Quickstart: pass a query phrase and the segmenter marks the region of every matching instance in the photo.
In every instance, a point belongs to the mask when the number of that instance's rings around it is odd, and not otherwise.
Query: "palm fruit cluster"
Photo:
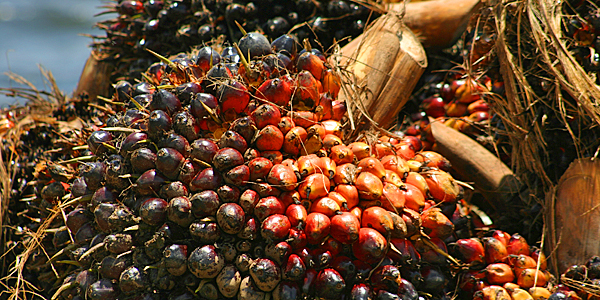
[[[347,143],[343,128],[345,104],[336,100],[341,84],[321,54],[313,49],[297,50],[297,42],[287,34],[269,43],[263,35],[253,32],[245,34],[233,48],[203,48],[193,57],[181,55],[150,67],[144,75],[145,81],[133,85],[124,81],[116,83],[116,92],[103,111],[116,111],[94,119],[94,129],[83,137],[86,145],[76,146],[82,156],[55,165],[78,172],[73,176],[52,176],[38,194],[45,207],[60,207],[64,215],[53,222],[51,243],[44,243],[46,255],[35,256],[34,269],[60,273],[61,285],[43,289],[58,299],[225,299],[419,299],[419,290],[430,298],[443,298],[454,290],[450,265],[460,264],[447,254],[446,241],[455,239],[464,219],[461,187],[448,173],[449,161],[433,151],[422,151],[419,139],[371,135]],[[191,65],[179,63],[183,59],[191,60]],[[281,64],[284,55],[291,62]]]
[[[568,5],[565,5],[567,12],[564,22],[564,33],[569,42],[569,47],[577,61],[592,77],[596,79],[596,84],[600,84],[600,77],[597,75],[600,70],[600,11],[596,3],[588,1],[568,1]]]
[[[309,39],[315,47],[319,46],[321,50],[329,49],[335,40],[345,44],[346,39],[358,36],[364,29],[369,20],[374,20],[378,15],[364,5],[345,0],[251,0],[117,0],[106,5],[107,13],[118,13],[116,17],[98,23],[98,27],[106,31],[106,36],[95,37],[94,48],[115,67],[114,78],[120,77],[133,80],[157,59],[145,51],[149,49],[167,56],[189,51],[193,48],[218,38],[231,42],[236,41],[244,35],[236,23],[240,24],[249,31],[261,30],[269,39],[274,39],[285,33],[291,33],[300,40]]]
[[[598,299],[598,289],[600,285],[600,257],[596,256],[592,256],[585,264],[575,265],[568,268],[561,276],[561,282],[563,283],[558,285],[549,299]]]

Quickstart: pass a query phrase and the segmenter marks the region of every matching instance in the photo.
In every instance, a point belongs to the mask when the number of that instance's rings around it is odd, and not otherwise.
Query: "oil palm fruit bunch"
[[[170,60],[155,54],[162,61],[149,67],[141,83],[117,82],[113,98],[104,101],[112,104],[116,112],[85,137],[91,160],[72,160],[79,174],[59,182],[68,192],[63,227],[54,234],[54,250],[50,262],[69,262],[63,273],[64,283],[52,291],[55,298],[118,299],[189,299],[197,297],[204,299],[419,299],[418,289],[435,300],[454,290],[451,267],[461,264],[448,254],[446,242],[456,240],[455,224],[463,217],[460,211],[462,188],[447,172],[451,164],[434,151],[421,151],[420,139],[379,136],[371,132],[352,142],[345,140],[345,103],[337,100],[341,82],[320,52],[306,44],[302,51],[293,37],[284,34],[270,43],[262,33],[247,33],[236,43],[219,51],[205,46],[192,58],[183,53]],[[48,204],[56,203],[59,197],[46,197]]]
[[[591,76],[591,78],[596,78],[596,84],[600,84],[599,76],[597,75],[600,70],[600,11],[598,7],[595,3],[584,1],[568,1],[568,5],[564,5],[567,11],[564,22],[563,32],[569,43],[568,45],[577,61]]]
[[[358,36],[363,30],[368,21],[376,19],[377,15],[365,6],[346,0],[259,0],[255,1],[239,0],[116,0],[106,6],[106,13],[117,13],[117,17],[97,23],[97,26],[106,32],[106,36],[95,37],[94,47],[109,61],[117,67],[113,76],[129,79],[137,78],[156,58],[149,54],[146,49],[152,50],[167,56],[189,51],[194,47],[218,38],[222,35],[224,41],[234,42],[244,35],[237,27],[236,22],[251,31],[260,30],[270,39],[274,39],[283,34],[289,32],[300,40],[308,38],[315,47],[320,44],[324,51],[331,46],[334,38],[343,43],[349,38]]]

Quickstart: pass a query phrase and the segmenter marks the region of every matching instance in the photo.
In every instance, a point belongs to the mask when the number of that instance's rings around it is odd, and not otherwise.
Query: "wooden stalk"
[[[95,101],[97,96],[110,97],[110,75],[112,72],[113,67],[107,62],[102,61],[97,52],[92,51],[85,65],[76,88],[73,95],[76,97],[85,94],[89,96],[90,101]]]

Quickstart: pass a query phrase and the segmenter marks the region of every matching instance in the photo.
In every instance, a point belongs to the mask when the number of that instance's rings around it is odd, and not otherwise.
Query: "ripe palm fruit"
[[[336,299],[345,288],[346,286],[344,280],[340,274],[336,270],[328,268],[319,272],[316,279],[315,284],[317,291],[317,295],[325,299]]]
[[[273,125],[267,125],[259,131],[256,137],[256,146],[259,151],[278,151],[282,148],[284,141],[284,137],[282,133],[277,126]]]
[[[265,292],[269,292],[275,289],[281,280],[281,272],[279,267],[272,261],[268,259],[262,258],[253,262],[250,267],[249,270],[250,275],[257,287],[261,290]]]
[[[330,234],[333,238],[341,243],[346,244],[351,244],[358,240],[358,235],[360,227],[360,221],[352,214],[348,212],[344,212],[331,217]]]
[[[466,263],[469,263],[475,265],[480,265],[484,263],[484,249],[483,245],[479,239],[475,238],[470,238],[468,239],[460,239],[456,241],[453,245],[453,252],[457,254],[456,257],[457,257]]]
[[[454,226],[452,222],[441,212],[441,209],[436,207],[425,210],[421,216],[422,221],[422,225],[425,233],[432,237],[437,237],[443,240],[447,238],[452,234],[454,230]]]
[[[285,191],[290,191],[296,189],[297,180],[296,176],[294,172],[291,168],[286,166],[282,164],[275,164],[271,169],[267,176],[267,182]]]
[[[504,260],[508,255],[505,245],[497,239],[493,237],[487,237],[482,239],[482,242],[484,247],[485,257],[486,263],[491,264],[491,263],[500,262]]]
[[[502,285],[506,283],[511,282],[516,278],[510,266],[504,263],[495,263],[487,266],[486,269],[486,276],[488,283],[493,284]]]
[[[369,263],[377,263],[380,259],[384,257],[387,251],[387,240],[377,231],[373,229],[364,227],[359,230],[359,237],[358,241],[352,244],[352,249],[354,256],[363,261]]]
[[[298,185],[298,190],[302,199],[307,199],[312,201],[325,196],[329,193],[330,187],[330,182],[328,177],[323,174],[319,173],[315,173],[308,176]]]
[[[428,189],[430,194],[436,202],[453,202],[459,200],[460,194],[460,188],[454,179],[447,173],[443,171],[437,170],[432,170],[427,172],[422,175],[427,183]]]
[[[330,233],[331,225],[331,220],[324,214],[315,212],[308,214],[306,220],[305,231],[308,244],[319,245],[326,236]]]
[[[369,172],[361,172],[357,177],[355,183],[354,183],[358,191],[359,197],[366,200],[376,200],[380,198],[383,193],[383,184],[381,180],[376,176]]]
[[[380,207],[375,206],[367,208],[363,211],[361,219],[361,227],[366,228],[372,228],[378,231],[385,236],[389,235],[394,229],[394,224],[393,220],[388,211]]]

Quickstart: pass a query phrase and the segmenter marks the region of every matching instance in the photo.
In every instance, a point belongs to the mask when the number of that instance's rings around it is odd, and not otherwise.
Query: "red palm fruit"
[[[305,232],[308,243],[314,245],[320,245],[323,240],[330,232],[331,222],[329,218],[325,215],[321,213],[309,213],[306,219]]]
[[[432,96],[428,98],[427,98],[422,101],[422,110],[429,116],[435,118],[441,117],[445,115],[445,107],[444,109],[445,104],[443,99],[441,97],[437,96]]]
[[[348,184],[337,184],[334,191],[338,193],[342,196],[347,200],[347,203],[348,209],[352,209],[357,206],[359,202],[359,198],[358,191],[354,185]]]
[[[254,214],[261,222],[269,216],[276,214],[285,214],[285,208],[281,202],[278,198],[273,196],[270,196],[260,199],[254,208]]]
[[[420,192],[424,195],[428,195],[429,191],[429,188],[425,179],[422,175],[416,172],[411,171],[406,178],[405,181],[408,184],[410,184],[418,188]]]
[[[415,152],[414,147],[410,143],[402,141],[398,144],[394,146],[395,154],[401,157],[405,160],[409,160],[411,159],[415,156]]]
[[[484,246],[485,258],[487,264],[503,261],[508,255],[505,245],[499,240],[493,237],[486,237],[481,240]]]
[[[273,165],[282,163],[283,159],[283,156],[281,152],[277,150],[269,150],[265,151],[262,151],[261,153],[262,157],[269,159],[273,164]]]
[[[422,162],[423,166],[428,167],[432,167],[437,168],[443,171],[449,171],[451,168],[451,163],[444,157],[440,154],[436,152],[432,151],[423,151],[416,154],[414,160]]]
[[[244,137],[235,131],[227,130],[220,138],[218,144],[219,148],[233,148],[237,150],[241,153],[244,153],[247,149],[247,143]]]
[[[243,164],[244,163],[244,159],[241,153],[237,150],[233,148],[224,148],[217,151],[212,160],[212,163],[215,168],[220,171],[224,171]]]
[[[268,216],[262,223],[261,228],[261,233],[262,237],[268,241],[277,241],[282,240],[288,236],[291,225],[289,220],[286,215],[278,214]]]
[[[406,199],[405,201],[404,195],[398,187],[392,184],[388,183],[384,183],[383,192],[381,199],[382,207],[392,212],[402,212],[404,208]]]
[[[497,239],[506,247],[507,247],[511,236],[507,233],[503,231],[499,230],[494,230],[492,233],[492,237],[496,238]]]
[[[305,207],[299,204],[292,204],[288,206],[287,207],[285,214],[288,218],[290,222],[291,226],[295,227],[302,226],[305,224],[308,213]]]
[[[316,124],[317,120],[316,115],[313,113],[309,111],[293,111],[289,113],[293,121],[296,126],[300,126],[306,128],[308,128]]]
[[[338,136],[331,134],[326,134],[324,138],[323,139],[323,147],[328,150],[335,146],[344,144],[343,143],[342,141]]]
[[[523,269],[520,273],[517,273],[517,283],[521,288],[528,289],[535,286],[542,287],[546,285],[548,281],[546,274],[542,271],[534,268]]]
[[[469,115],[467,118],[469,121],[477,123],[480,122],[491,119],[490,118],[489,113],[484,111],[477,111],[479,112],[475,112]]]
[[[508,264],[513,268],[515,274],[519,275],[523,270],[532,268],[536,268],[537,264],[536,260],[535,260],[531,257],[530,256],[521,254],[522,255],[509,255],[506,260],[507,260]]]
[[[480,270],[469,270],[464,273],[460,274],[459,285],[460,289],[464,291],[469,292],[473,292],[475,291],[476,283],[486,278],[486,274]]]
[[[383,164],[377,158],[371,157],[367,157],[360,160],[357,166],[360,168],[361,173],[368,172],[374,175],[378,178],[382,180],[385,178],[385,170],[386,170]]]
[[[277,126],[281,119],[281,114],[279,108],[274,105],[267,103],[265,103],[256,108],[250,115],[254,121],[258,129],[261,129],[268,125],[272,125]]]
[[[525,255],[529,255],[530,253],[529,245],[528,244],[524,237],[517,233],[514,233],[510,238],[507,244],[506,248],[509,255],[517,255],[521,254]]]
[[[375,269],[370,277],[370,281],[374,289],[377,290],[394,291],[394,295],[401,288],[402,284],[402,280],[400,270],[396,267],[392,265],[386,265],[384,266],[380,266]]]
[[[319,157],[319,166],[321,169],[323,174],[327,176],[331,179],[333,179],[335,175],[336,171],[336,164],[333,160],[328,157]]]
[[[545,254],[538,248],[533,248],[530,254],[531,257],[536,261],[539,266],[539,269],[542,270],[546,270],[547,268],[547,262]]]
[[[330,158],[338,165],[344,164],[347,163],[352,163],[354,158],[354,154],[350,148],[344,145],[338,145],[331,148]]]
[[[479,239],[475,238],[470,238],[468,239],[461,239],[457,240],[453,245],[452,243],[452,248],[455,252],[457,257],[462,261],[469,264],[475,264],[479,265],[484,263],[485,254],[483,245]]]
[[[217,92],[217,97],[221,106],[221,111],[226,112],[231,109],[237,114],[242,113],[248,105],[250,98],[250,94],[247,89],[245,85],[235,80],[228,80],[220,85]]]
[[[256,143],[256,148],[260,151],[278,151],[281,149],[284,142],[284,137],[281,131],[276,126],[272,125],[268,125],[261,129],[258,133],[255,143]]]
[[[326,196],[334,200],[338,205],[341,209],[341,211],[348,211],[348,206],[347,199],[345,199],[345,197],[337,192],[333,191],[332,191]]]
[[[325,130],[325,134],[332,134],[342,139],[344,138],[343,128],[340,122],[333,120],[326,120],[321,122],[321,124]]]
[[[265,182],[260,182],[258,183],[251,183],[251,184],[250,188],[254,190],[258,193],[261,198],[272,196],[278,197],[281,193],[281,190],[280,190]]]
[[[215,190],[223,184],[223,179],[219,172],[211,168],[207,168],[198,173],[195,177],[190,184],[190,191],[194,192],[206,190]]]
[[[436,203],[445,202],[455,202],[460,196],[461,191],[459,186],[452,176],[447,173],[443,171],[437,170],[431,170],[422,174],[426,181],[431,196],[432,196]]]
[[[254,213],[254,208],[258,202],[259,202],[260,198],[257,192],[253,190],[250,189],[246,189],[240,196],[239,201],[239,205],[241,206],[245,213],[249,215]]]
[[[391,155],[396,155],[396,153],[393,145],[388,142],[379,142],[375,144],[373,148],[373,152],[376,157],[380,159],[386,156]]]
[[[248,166],[250,170],[250,181],[255,181],[259,179],[264,179],[268,175],[270,171],[273,166],[273,164],[269,159],[262,157],[258,157],[256,158],[251,160],[248,164]]]
[[[335,100],[336,99],[339,93],[341,87],[341,83],[339,77],[334,73],[332,69],[328,69],[324,71],[324,72],[322,80],[321,79],[323,86],[323,92],[325,93],[329,92],[332,96]]]
[[[355,185],[358,191],[359,197],[366,200],[376,200],[380,198],[383,192],[383,184],[381,180],[375,175],[371,173],[367,172],[362,172],[356,177]]]
[[[306,272],[306,266],[302,260],[299,256],[295,254],[291,254],[288,258],[286,262],[282,267],[283,275],[283,279],[290,281],[298,281],[303,279]]]
[[[277,126],[284,135],[288,133],[291,129],[295,127],[295,123],[293,122],[292,118],[288,116],[284,116],[283,118],[282,116]]]
[[[308,71],[313,75],[316,80],[321,80],[324,70],[325,72],[325,67],[323,61],[318,57],[312,53],[307,51],[298,56],[296,63],[297,70],[304,70]]]
[[[467,108],[468,114],[472,114],[476,112],[488,112],[490,109],[489,104],[483,99],[479,99],[481,100],[477,100],[469,104]]]
[[[332,238],[327,238],[323,244],[320,246],[324,249],[322,250],[329,252],[332,256],[333,257],[337,257],[344,249],[344,245],[338,241]]]
[[[323,170],[320,169],[320,161],[318,156],[314,154],[308,154],[310,155],[306,155],[299,157],[297,163],[299,172],[302,177],[306,177],[307,176],[318,172],[319,173],[323,173]]]
[[[508,282],[512,282],[515,278],[515,276],[512,271],[509,265],[504,263],[495,263],[487,266],[485,270],[486,272],[486,277],[487,281],[491,284],[495,284],[502,285]]]
[[[306,130],[302,127],[297,126],[289,130],[285,135],[283,144],[282,151],[293,156],[298,156],[303,148],[304,147],[304,143],[308,137]]]
[[[342,101],[334,100],[332,103],[332,115],[331,119],[338,121],[341,121],[345,114],[347,110],[346,102]]]
[[[407,236],[411,236],[415,234],[420,233],[422,220],[421,222],[421,215],[417,212],[409,208],[405,207],[405,208],[401,216],[405,222],[407,226]]]
[[[325,128],[320,124],[316,124],[312,125],[307,128],[307,132],[309,135],[310,136],[317,136],[321,138],[321,139],[325,137]]]
[[[392,218],[387,210],[383,208],[377,206],[373,206],[366,209],[362,212],[361,223],[361,227],[366,228],[372,228],[378,231],[383,235],[386,236],[392,232],[394,228],[394,223]]]
[[[285,191],[290,191],[295,189],[297,183],[297,179],[294,171],[290,168],[281,164],[276,164],[271,169],[267,177],[267,181],[271,184]]]
[[[287,106],[292,96],[292,86],[290,81],[279,78],[270,79],[262,83],[255,93],[256,97],[260,100],[263,100],[281,106]]]
[[[331,225],[330,234],[333,238],[341,243],[346,244],[351,244],[358,240],[358,235],[360,227],[361,227],[358,218],[351,213],[347,212],[343,212],[343,213],[336,215],[331,218]]]
[[[382,158],[381,159],[381,163],[386,170],[390,170],[396,172],[401,178],[405,178],[408,173],[410,172],[410,169],[407,163],[404,159],[399,156],[394,154],[395,155],[388,155]]]
[[[431,237],[437,237],[441,239],[445,239],[452,235],[454,231],[454,226],[452,222],[445,216],[439,208],[434,207],[424,211],[421,215],[423,231]]]
[[[324,92],[325,93],[321,93],[318,105],[316,106],[314,111],[317,116],[318,120],[327,120],[331,119],[332,108],[332,104],[333,100],[330,93]]]
[[[299,184],[298,190],[302,199],[307,199],[312,201],[325,196],[329,193],[330,187],[330,182],[328,177],[324,175],[319,173],[314,173],[305,178],[306,179]]]
[[[323,145],[323,141],[319,136],[315,135],[310,135],[309,133],[308,137],[304,143],[304,145],[301,149],[301,150],[300,154],[303,156],[318,153],[322,151]]]
[[[422,193],[419,188],[409,183],[405,183],[405,188],[400,190],[404,193],[405,201],[405,207],[409,208],[415,211],[420,211],[424,208],[425,204],[425,197]]]
[[[336,167],[335,176],[334,174],[333,180],[336,185],[345,184],[352,184],[356,181],[356,177],[359,172],[358,168],[353,164],[351,163],[345,163],[347,164],[343,164]]]
[[[400,188],[404,188],[404,183],[400,177],[396,172],[390,170],[386,170],[386,176],[383,184],[388,183],[395,185],[395,186]]]
[[[421,262],[421,256],[416,249],[413,244],[409,239],[403,238],[393,238],[389,241],[393,246],[392,250],[388,254],[393,260],[400,263],[404,265],[415,265]]]
[[[510,300],[512,299],[509,293],[503,287],[496,285],[492,285],[488,286],[485,286],[478,291],[473,295],[473,300]]]
[[[321,213],[326,215],[330,218],[337,214],[339,211],[340,213],[341,208],[337,203],[336,201],[328,197],[325,197],[313,202],[310,208],[310,213],[316,212],[317,213]]]
[[[233,168],[225,173],[224,178],[226,183],[238,186],[242,186],[249,182],[250,176],[250,170],[248,166],[246,165],[240,165],[238,166]]]
[[[418,137],[409,135],[407,135],[402,139],[402,143],[406,143],[410,145],[412,150],[417,152],[421,150],[422,150],[422,145],[421,141]],[[408,158],[407,159],[407,160],[412,159],[412,157]]]
[[[297,250],[307,246],[307,238],[305,233],[304,230],[293,227],[290,230],[287,241],[292,247],[292,249]]]
[[[295,190],[291,190],[293,191],[287,191],[282,193],[279,197],[280,200],[284,205],[286,207],[293,204],[301,204],[301,200],[299,192]]]
[[[315,285],[317,297],[324,299],[337,299],[341,294],[345,290],[346,286],[345,282],[341,275],[335,270],[330,268],[328,268],[319,272],[315,281]]]
[[[333,259],[333,255],[326,249],[321,245],[318,247],[310,250],[310,255],[311,255],[314,262],[314,267],[317,269],[321,269],[329,266],[329,265]],[[332,238],[327,238],[323,243],[325,245],[326,241],[331,239]]]
[[[387,251],[387,241],[384,236],[374,229],[370,228],[364,228],[364,227],[359,230],[359,240],[352,244],[352,249],[353,253],[356,258],[369,264],[377,263],[384,257]]]
[[[468,106],[467,104],[453,101],[451,102],[445,106],[446,110],[446,115],[449,117],[460,117],[466,114],[468,110]]]
[[[294,97],[305,103],[305,105],[308,109],[312,109],[314,104],[318,101],[319,97],[319,86],[320,84],[315,78],[309,71],[300,71],[297,75],[296,80],[296,84],[294,92]]]

